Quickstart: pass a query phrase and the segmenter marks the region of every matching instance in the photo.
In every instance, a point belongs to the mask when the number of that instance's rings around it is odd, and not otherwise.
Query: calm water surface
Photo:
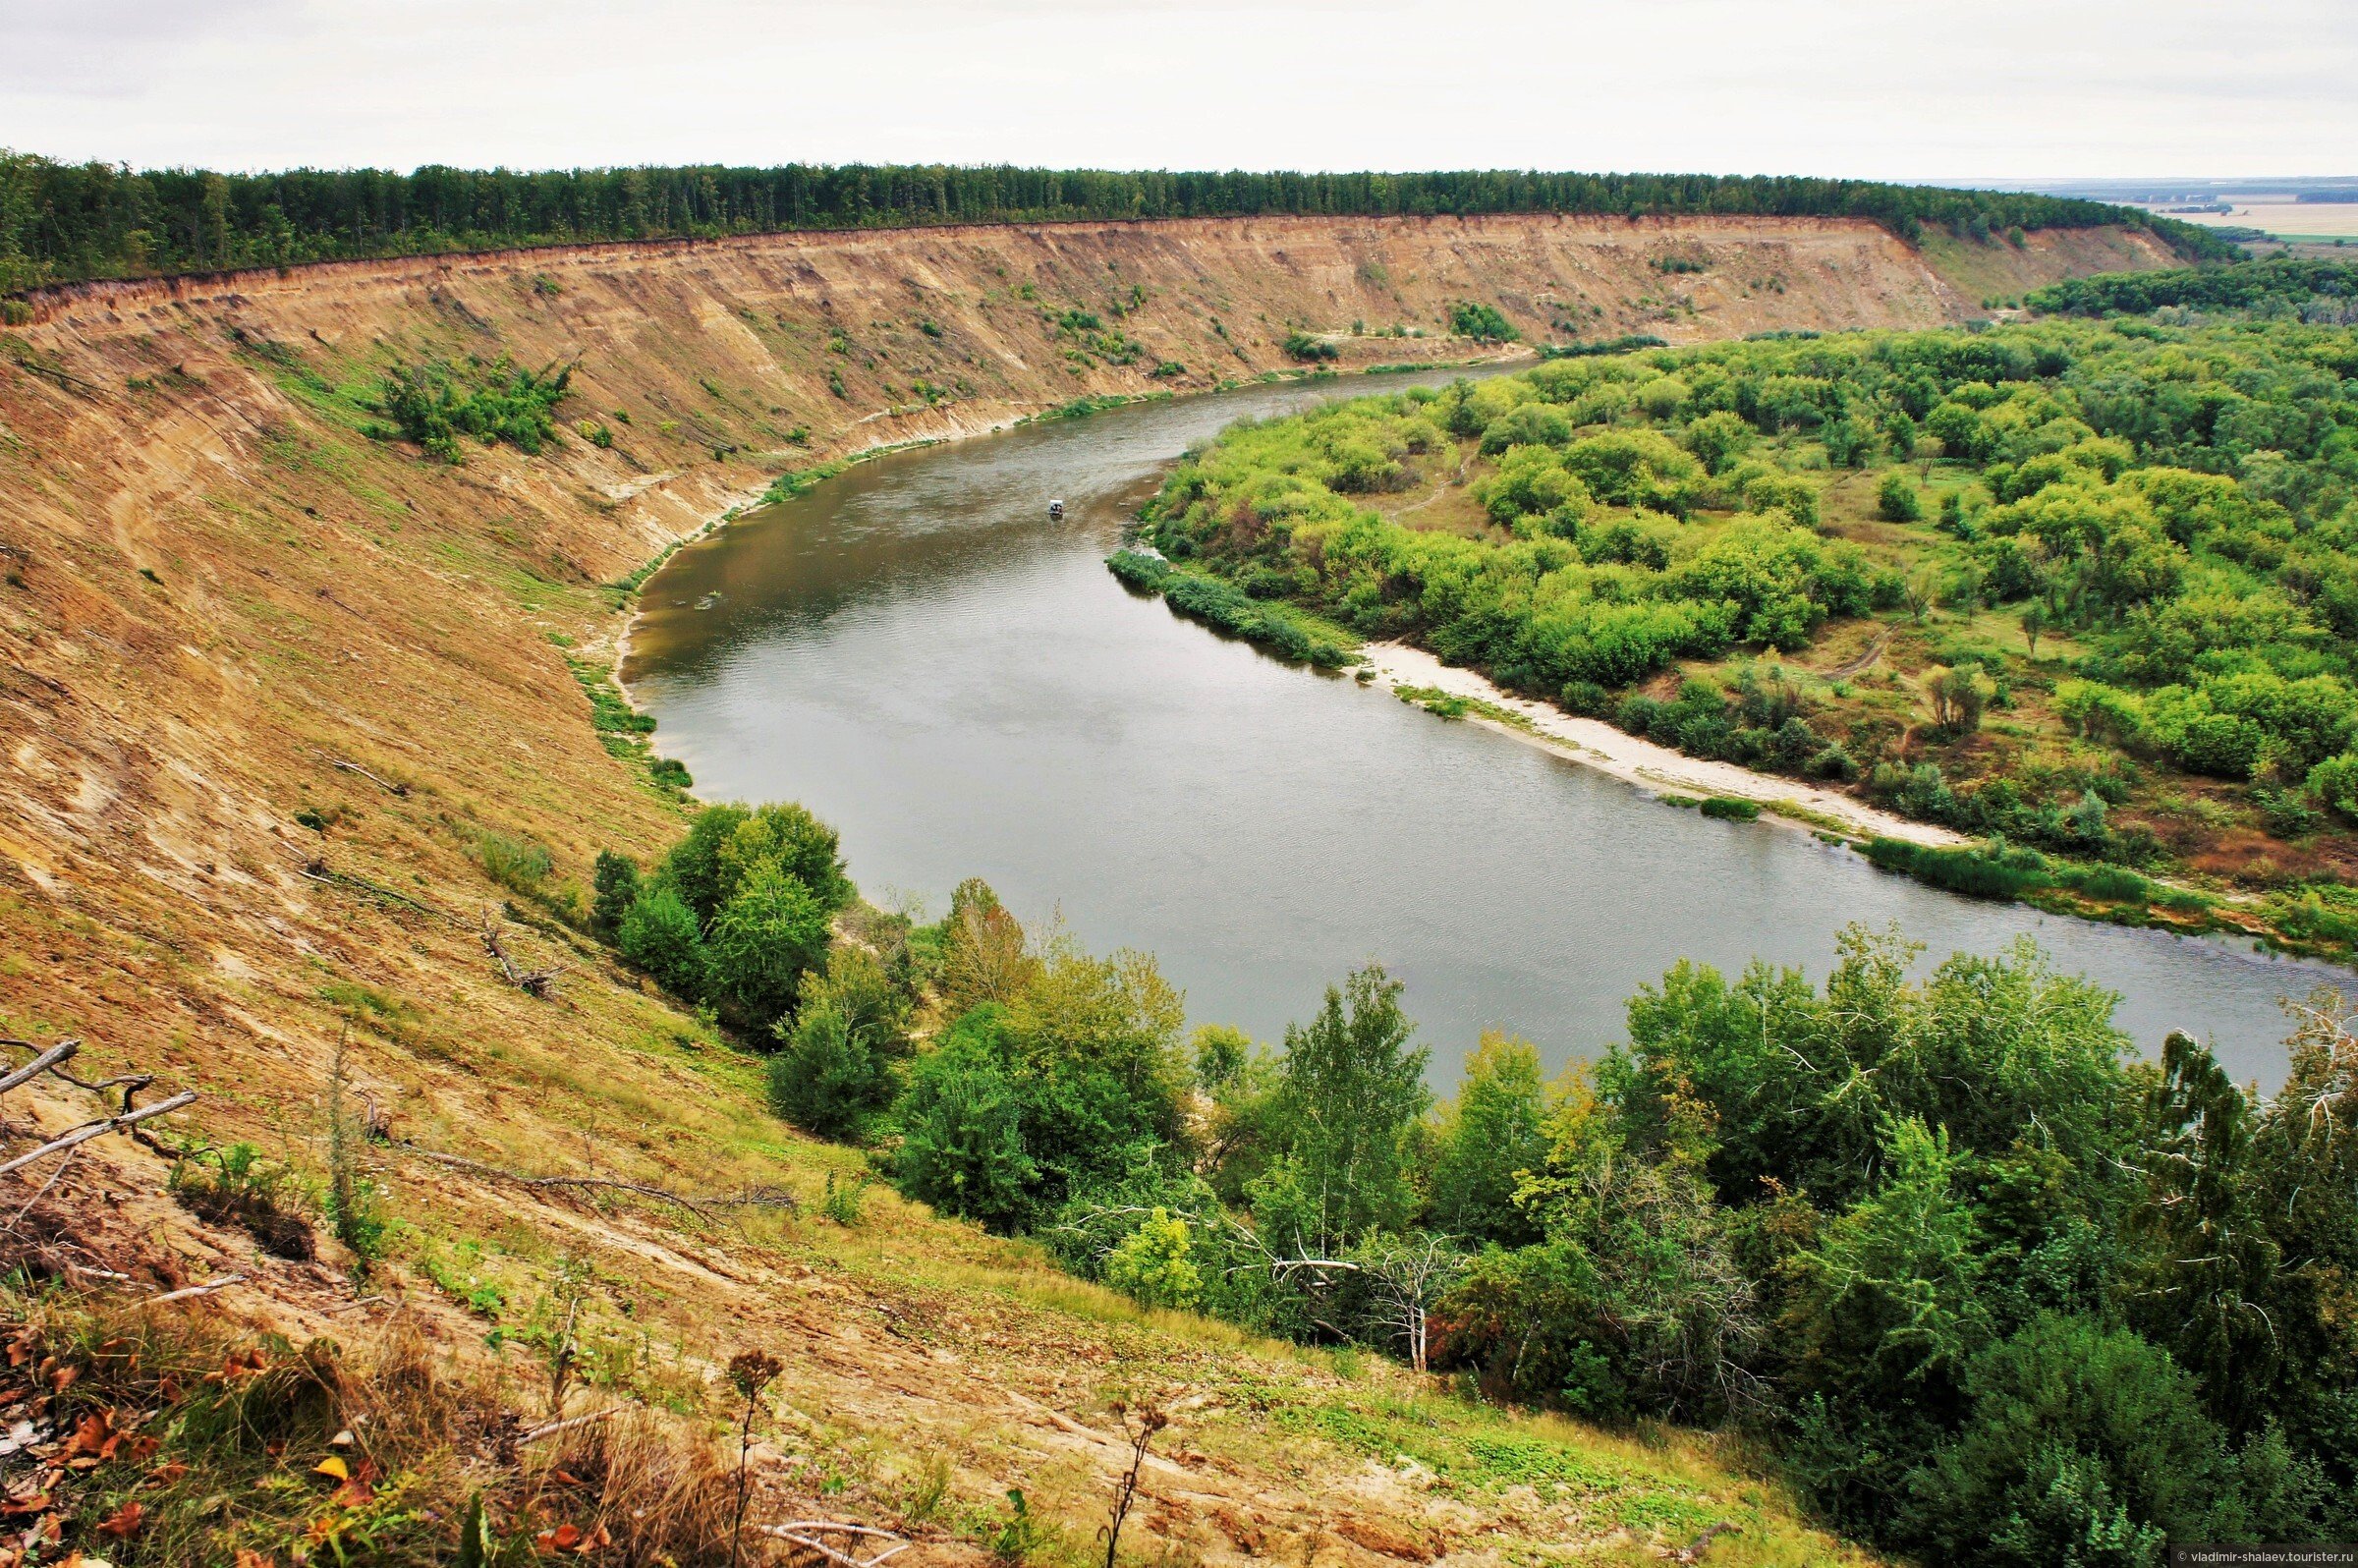
[[[1843,924],[1897,923],[1929,952],[1993,952],[2023,933],[2122,997],[2118,1017],[2149,1052],[2172,1027],[2209,1036],[2237,1076],[2280,1080],[2286,1025],[2277,1001],[2342,972],[2262,958],[2243,946],[2089,924],[1927,890],[1788,828],[1712,821],[1497,734],[1437,719],[1383,694],[1281,664],[1126,592],[1100,563],[1170,459],[1233,420],[1402,383],[1348,381],[1183,400],[875,460],[681,553],[649,586],[626,675],[706,799],[800,800],[840,828],[852,872],[871,899],[916,893],[937,915],[960,877],[982,875],[1026,922],[1060,916],[1090,945],[1153,951],[1199,1021],[1226,1021],[1272,1039],[1352,965],[1378,958],[1402,979],[1444,1086],[1484,1028],[1517,1031],[1557,1064],[1620,1038],[1624,998],[1685,955],[1734,972],[1756,955],[1823,977]],[[1068,503],[1062,524],[1044,518],[1049,496]]]

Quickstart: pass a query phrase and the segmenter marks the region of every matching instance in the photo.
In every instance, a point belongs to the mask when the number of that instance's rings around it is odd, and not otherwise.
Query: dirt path
[[[1602,721],[1566,714],[1548,704],[1514,697],[1475,671],[1444,665],[1432,653],[1399,643],[1368,644],[1361,651],[1384,688],[1426,687],[1477,700],[1511,712],[1530,723],[1531,729],[1477,718],[1493,729],[1642,787],[1754,800],[1767,807],[1791,806],[1862,835],[1889,837],[1932,846],[1956,846],[1970,842],[1963,834],[1883,812],[1841,793],[1790,779],[1758,773],[1735,764],[1692,757],[1615,729]]]
[[[1821,678],[1829,682],[1837,682],[1853,678],[1874,665],[1880,660],[1893,634],[1892,629],[1886,626],[1878,635],[1869,646],[1858,656],[1831,670],[1821,673]]]

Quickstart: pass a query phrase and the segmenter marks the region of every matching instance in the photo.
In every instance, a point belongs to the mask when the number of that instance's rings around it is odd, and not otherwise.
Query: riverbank
[[[1554,706],[1511,695],[1475,670],[1446,665],[1429,651],[1399,642],[1362,646],[1360,656],[1384,691],[1412,688],[1438,690],[1513,717],[1511,722],[1478,709],[1468,712],[1468,720],[1645,789],[1756,802],[1772,818],[1821,833],[1830,829],[1854,838],[1890,838],[1937,848],[1962,847],[1974,841],[1953,830],[1905,818],[1840,793],[1728,763],[1692,757],[1596,719],[1567,714]]]

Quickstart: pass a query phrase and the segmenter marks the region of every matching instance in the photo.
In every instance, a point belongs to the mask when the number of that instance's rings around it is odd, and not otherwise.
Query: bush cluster
[[[1178,466],[1149,510],[1154,544],[1175,562],[1303,605],[1371,639],[1408,639],[1498,681],[1699,754],[1866,785],[1909,813],[2061,853],[2142,862],[2160,852],[2153,835],[2105,819],[2154,766],[2246,785],[2253,818],[2285,835],[2358,823],[2358,345],[2351,329],[2274,318],[2206,325],[2055,321],[1971,332],[1800,336],[1553,361],[1518,375],[1371,398],[1234,428]],[[1795,729],[1726,721],[1709,686],[1608,701],[1681,664],[1810,648],[1829,623],[1905,608],[1919,627],[1935,612],[2011,611],[2034,657],[2042,636],[2074,644],[2051,705],[2067,766],[2013,767],[2006,748],[1944,755],[1971,777],[1888,756],[1900,725],[1877,730],[1815,691]],[[1952,748],[2014,701],[2012,670],[1979,631],[1922,675],[1933,742]],[[1873,470],[1877,513],[1894,529],[1862,546],[1823,536],[1820,472],[1843,465]],[[1488,532],[1388,517],[1366,497],[1452,482],[1464,471]],[[2230,292],[2288,286],[2288,272],[2218,284]],[[2300,288],[2336,286],[2334,273],[2304,268]]]
[[[375,407],[392,421],[391,431],[423,447],[428,454],[454,465],[463,459],[459,436],[471,436],[488,446],[503,440],[529,454],[535,454],[556,434],[555,407],[566,396],[572,367],[526,370],[503,361],[487,364],[472,363],[462,369],[440,362],[398,368],[383,380]],[[610,437],[596,444],[611,445]]]

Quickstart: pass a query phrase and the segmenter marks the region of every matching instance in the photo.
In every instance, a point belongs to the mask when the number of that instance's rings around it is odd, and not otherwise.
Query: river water
[[[625,674],[636,700],[659,718],[659,749],[690,765],[702,799],[799,800],[838,827],[854,877],[875,902],[915,895],[936,916],[959,878],[980,874],[1027,924],[1060,919],[1090,946],[1152,951],[1199,1022],[1223,1021],[1272,1040],[1353,966],[1376,958],[1400,977],[1444,1089],[1485,1028],[1521,1033],[1555,1066],[1621,1038],[1624,999],[1684,955],[1734,972],[1756,956],[1824,976],[1844,924],[1897,924],[1936,960],[1957,949],[1990,954],[2023,933],[2121,997],[2117,1018],[2150,1053],[2172,1027],[2210,1037],[2236,1076],[2280,1083],[2286,1022],[2277,1001],[2346,974],[2256,955],[2247,945],[2092,924],[1922,888],[1786,826],[1717,822],[1494,732],[1435,718],[1381,693],[1281,663],[1127,592],[1100,564],[1170,460],[1233,420],[1407,383],[1350,379],[1152,404],[874,460],[682,551],[649,583]],[[1045,518],[1048,497],[1067,501],[1063,523]]]

